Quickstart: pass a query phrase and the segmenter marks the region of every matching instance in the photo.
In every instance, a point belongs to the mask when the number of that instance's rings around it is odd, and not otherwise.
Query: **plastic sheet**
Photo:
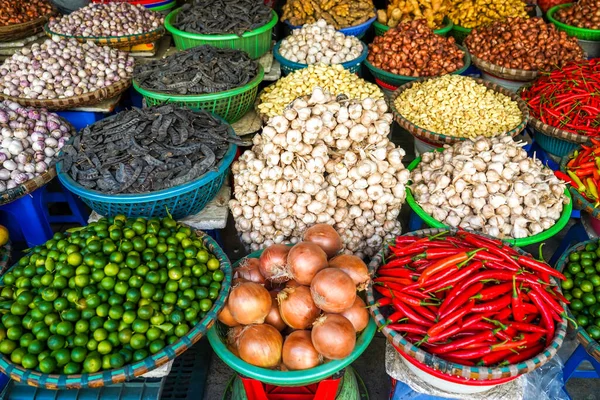
[[[386,342],[386,371],[391,377],[408,385],[414,392],[449,399],[472,400],[525,400],[529,399],[542,400],[565,400],[569,398],[563,389],[562,369],[563,365],[559,357],[555,357],[548,363],[530,373],[505,384],[500,385],[482,393],[468,394],[449,393],[432,386],[412,373],[402,360],[400,355],[390,344]],[[414,398],[414,393],[400,398],[394,398],[394,400],[408,400]]]

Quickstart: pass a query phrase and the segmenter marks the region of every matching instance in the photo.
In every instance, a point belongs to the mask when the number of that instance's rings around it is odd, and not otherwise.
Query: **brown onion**
[[[365,329],[369,322],[369,313],[367,309],[365,302],[357,295],[355,301],[351,307],[340,314],[348,319],[352,324],[356,332],[360,332]]]
[[[245,328],[238,340],[237,346],[240,358],[248,363],[259,367],[268,368],[272,368],[278,365],[281,359],[282,348],[283,344],[283,339],[279,331],[272,326],[267,324],[262,324],[258,325],[252,325]]]
[[[332,226],[325,224],[316,224],[306,230],[303,237],[303,241],[313,243],[319,245],[325,252],[328,258],[334,257],[342,248],[343,244],[341,238]]]
[[[333,268],[338,268],[347,273],[352,279],[357,287],[358,290],[364,290],[370,281],[370,277],[367,265],[358,256],[343,254],[331,259],[328,265]]]
[[[308,329],[319,315],[321,311],[315,304],[312,298],[311,292],[309,288],[305,286],[298,286],[294,288],[287,288],[278,293],[277,298],[279,305],[279,311],[282,319],[288,326],[294,329]]]
[[[313,345],[311,337],[311,332],[307,330],[299,330],[291,333],[285,340],[282,351],[282,361],[285,367],[290,370],[302,370],[316,367],[322,362],[322,358]]]
[[[338,360],[346,357],[350,355],[354,348],[356,343],[356,334],[351,322],[346,318],[337,314],[324,314],[317,319],[313,325],[311,336],[312,341],[315,348],[321,355],[330,360]]]
[[[337,268],[326,268],[319,272],[314,278],[310,286],[312,296],[316,305],[324,311],[330,313],[340,313],[351,307],[354,303],[356,296],[356,288],[354,282],[350,276],[343,271]]]
[[[286,283],[285,288],[294,288],[302,285],[299,284],[299,283],[294,280],[291,280]]]
[[[237,326],[232,328],[227,332],[227,348],[237,357],[239,357],[239,351],[238,353],[237,343],[240,336],[243,331],[244,327],[240,325]]]
[[[272,303],[270,311],[265,320],[265,323],[274,326],[279,332],[286,328],[287,325],[281,317],[279,310],[277,298],[277,292],[271,290],[270,294],[272,299]]]
[[[247,258],[239,264],[241,265],[232,272],[234,272],[233,277],[236,278],[242,278],[255,283],[264,284],[266,280],[260,271],[259,264],[260,266],[259,260],[255,258]]]
[[[302,285],[310,285],[315,275],[321,270],[327,267],[327,255],[318,245],[310,242],[302,242],[295,245],[289,252],[287,259],[288,271],[291,278]]]
[[[239,325],[239,324],[233,317],[228,306],[228,302],[227,304],[226,302],[224,306],[218,315],[218,320],[224,324],[230,327],[234,327]]]
[[[286,282],[289,278],[286,269],[288,254],[291,248],[282,244],[274,244],[264,250],[259,259],[259,268],[262,275],[267,279],[273,282],[278,283]]]
[[[231,289],[228,300],[229,310],[234,320],[243,325],[258,324],[262,324],[269,313],[271,308],[272,302],[270,294],[262,285],[252,282],[244,282]]]

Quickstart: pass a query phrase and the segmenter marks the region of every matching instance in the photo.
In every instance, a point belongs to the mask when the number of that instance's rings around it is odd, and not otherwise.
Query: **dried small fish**
[[[185,4],[175,18],[174,26],[178,29],[187,32],[202,34],[234,34],[241,35],[246,32],[256,29],[268,23],[272,17],[270,8],[264,4],[264,0],[197,0],[190,4]]]
[[[134,80],[141,88],[161,93],[185,95],[190,94],[200,94],[220,92],[243,86],[255,78],[259,71],[258,63],[250,58],[247,53],[240,50],[230,49],[220,49],[207,45],[197,47],[176,53],[163,59],[136,66],[134,72]]]
[[[63,163],[63,169],[75,180],[86,188],[98,190],[111,194],[126,193],[141,193],[160,190],[180,185],[196,179],[207,172],[215,169],[231,143],[241,143],[240,138],[230,135],[230,126],[206,111],[194,111],[169,104],[150,108],[128,110],[84,128],[71,144],[64,145],[58,161]]]

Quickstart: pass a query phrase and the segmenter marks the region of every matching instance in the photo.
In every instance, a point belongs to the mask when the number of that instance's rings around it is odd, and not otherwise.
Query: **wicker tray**
[[[155,42],[164,35],[166,31],[164,27],[162,26],[153,31],[141,34],[122,36],[93,37],[83,36],[73,36],[61,34],[52,31],[47,24],[43,26],[45,33],[50,37],[56,36],[67,39],[75,39],[81,43],[88,42],[92,42],[101,46],[107,46],[115,48],[131,47],[135,45]]]
[[[533,81],[539,75],[539,71],[535,71],[516,69],[508,68],[493,64],[477,57],[471,53],[471,59],[473,64],[478,68],[483,71],[500,78],[514,81],[525,82]]]
[[[129,88],[131,81],[131,77],[130,79],[117,81],[113,85],[97,90],[93,92],[67,98],[46,100],[30,99],[8,96],[4,95],[0,92],[0,100],[9,100],[25,106],[44,108],[54,111],[57,110],[66,110],[78,107],[96,104],[102,101],[119,95]]]
[[[541,121],[534,117],[530,116],[529,121],[529,125],[534,129],[546,135],[566,141],[573,143],[583,144],[589,142],[590,138],[587,136],[574,133],[555,127],[549,125]]]
[[[57,14],[57,12],[55,11],[48,15],[20,24],[5,26],[0,27],[0,42],[6,42],[13,41],[27,37],[31,36],[43,30],[44,25],[48,22],[49,18]]]
[[[467,138],[449,136],[429,131],[416,125],[402,116],[397,110],[395,105],[395,101],[400,94],[411,87],[416,83],[436,78],[421,78],[415,81],[409,82],[399,87],[392,95],[390,101],[395,121],[402,127],[419,139],[435,145],[452,144],[463,140],[467,140]],[[529,110],[527,104],[521,99],[519,95],[497,84],[476,78],[472,78],[478,83],[483,85],[492,90],[503,94],[509,97],[517,103],[522,115],[522,120],[516,127],[504,133],[495,136],[506,135],[514,137],[523,131],[526,126],[529,119]]]
[[[211,253],[215,255],[219,261],[225,276],[220,292],[211,309],[204,318],[185,335],[177,341],[145,359],[125,366],[121,368],[98,372],[73,375],[44,374],[37,371],[29,370],[14,364],[4,354],[0,358],[0,371],[19,382],[24,382],[31,386],[44,387],[50,389],[77,389],[89,387],[100,387],[112,384],[120,383],[144,374],[172,360],[190,348],[204,336],[214,323],[228,296],[232,279],[232,268],[229,260],[223,251],[213,239],[203,232],[196,230],[196,234]]]
[[[567,322],[564,317],[557,327],[553,341],[539,355],[518,364],[495,367],[484,367],[466,366],[444,360],[417,347],[406,340],[398,333],[384,326],[386,322],[386,318],[375,303],[376,299],[371,285],[367,289],[367,299],[370,311],[380,329],[389,342],[411,357],[424,364],[446,374],[481,381],[513,377],[530,372],[543,365],[556,355],[566,335]],[[369,274],[374,275],[383,261],[384,254],[381,252],[374,256],[369,265]],[[432,235],[448,230],[446,229],[426,229],[406,234],[410,236],[419,236]],[[449,231],[454,235],[459,230],[451,228]],[[522,254],[528,254],[516,247],[514,249]]]
[[[600,363],[600,344],[589,336],[585,329],[579,326],[576,327],[570,320],[568,323],[571,328],[575,330],[577,334],[576,336],[578,341],[582,344],[586,351],[590,355]],[[572,252],[584,250],[585,246],[589,243],[594,243],[598,241],[598,238],[582,242],[571,247],[566,251],[563,254],[557,262],[555,266],[557,270],[562,272],[567,264],[569,256]],[[567,311],[569,318],[574,319],[573,315],[567,305]]]

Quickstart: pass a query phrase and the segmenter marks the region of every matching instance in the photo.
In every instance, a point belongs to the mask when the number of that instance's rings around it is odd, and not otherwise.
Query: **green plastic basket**
[[[450,21],[448,17],[445,17],[443,21],[445,25],[441,28],[433,31],[436,35],[447,36],[452,29],[453,25],[452,21]],[[377,21],[376,20],[373,24],[376,36],[383,36],[390,28],[390,27]]]
[[[206,35],[182,31],[174,27],[173,23],[181,8],[178,8],[167,15],[165,19],[165,28],[172,34],[177,50],[183,50],[202,45],[207,44],[220,48],[229,48],[242,50],[247,52],[251,58],[255,59],[259,58],[265,54],[271,49],[272,31],[278,20],[276,12],[272,10],[272,19],[265,25],[240,36],[234,34],[216,35]]]
[[[198,95],[179,95],[165,94],[143,89],[133,80],[133,88],[144,97],[147,107],[167,103],[171,103],[190,108],[195,111],[202,109],[213,113],[221,117],[230,123],[234,123],[243,117],[252,107],[256,99],[258,88],[264,77],[264,72],[263,68],[259,63],[259,70],[257,75],[252,81],[241,87],[221,92]]]
[[[454,37],[457,43],[462,44],[464,40],[469,34],[472,30],[472,28],[465,28],[461,26],[457,25],[453,23],[452,29],[450,34]]]
[[[573,36],[579,39],[591,41],[600,41],[600,30],[581,28],[565,24],[566,23],[561,22],[554,18],[554,14],[560,9],[568,7],[573,6],[574,3],[568,3],[555,6],[548,10],[547,15],[548,20],[556,26],[558,30],[565,31],[569,36]]]
[[[346,367],[356,360],[367,348],[375,334],[376,330],[376,325],[371,317],[368,325],[357,338],[355,348],[349,356],[341,360],[333,360],[311,369],[295,371],[280,371],[257,367],[247,363],[232,353],[227,347],[223,341],[228,328],[223,324],[218,321],[212,327],[207,334],[208,339],[215,353],[231,368],[240,374],[267,384],[290,387],[303,386],[316,383],[333,375]],[[263,250],[259,250],[248,255],[247,258],[257,258],[262,254]],[[241,260],[233,265],[233,268],[237,267]]]
[[[560,217],[553,226],[549,229],[538,234],[524,238],[514,239],[503,239],[503,241],[515,246],[522,247],[541,242],[546,240],[554,236],[564,228],[570,219],[573,208],[573,201],[571,195],[567,187],[564,192],[570,202],[564,206]],[[411,189],[407,185],[406,190],[406,201],[414,212],[431,228],[449,228],[447,225],[435,219],[423,210],[413,197]],[[421,161],[421,157],[418,157],[406,168],[410,171],[414,170]],[[444,151],[442,147],[434,151]]]
[[[370,71],[374,77],[383,82],[392,86],[398,87],[408,82],[417,80],[423,77],[418,77],[406,76],[394,74],[376,67],[371,64],[367,58],[363,63]],[[457,46],[464,51],[464,66],[460,69],[451,73],[459,75],[463,73],[470,67],[471,63],[471,58],[469,52],[463,46]]]

